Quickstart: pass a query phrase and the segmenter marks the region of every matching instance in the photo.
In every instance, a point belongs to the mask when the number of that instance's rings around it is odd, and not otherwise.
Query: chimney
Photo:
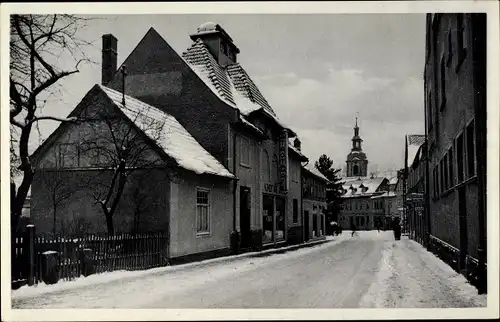
[[[111,34],[107,34],[102,36],[102,77],[101,81],[102,85],[106,85],[107,83],[111,81],[117,69],[117,39]]]
[[[301,141],[297,138],[296,138],[293,143],[294,148],[295,148],[299,151],[301,151]]]

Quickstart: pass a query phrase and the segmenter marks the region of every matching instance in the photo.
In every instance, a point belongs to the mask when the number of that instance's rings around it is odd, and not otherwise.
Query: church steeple
[[[358,119],[356,116],[356,121],[354,129],[354,135],[352,139],[352,151],[361,151],[362,149],[361,145],[362,141],[363,141],[359,135]]]
[[[366,155],[362,150],[362,141],[363,141],[359,135],[358,117],[356,116],[355,120],[354,135],[352,138],[352,148],[350,153],[348,154],[346,164],[347,162],[347,176],[350,177],[356,176],[361,177],[367,176],[367,169],[368,161]]]

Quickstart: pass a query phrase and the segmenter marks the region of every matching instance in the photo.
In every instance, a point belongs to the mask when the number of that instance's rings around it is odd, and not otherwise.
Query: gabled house
[[[109,227],[100,203],[109,193],[114,194],[121,188],[108,190],[112,183],[126,177],[122,196],[117,205],[113,219],[115,233],[147,232],[156,231],[167,232],[169,237],[169,258],[178,258],[198,253],[215,252],[225,252],[229,250],[232,225],[232,188],[235,177],[228,169],[203,148],[172,115],[132,97],[101,85],[95,85],[85,96],[69,116],[83,121],[75,123],[62,123],[32,156],[35,172],[32,185],[31,216],[38,233],[75,234],[106,232]],[[114,177],[120,167],[126,176]]]
[[[288,141],[298,135],[281,121],[239,61],[240,50],[226,31],[218,24],[209,22],[200,26],[190,37],[193,42],[182,54],[177,53],[152,27],[124,61],[122,67],[117,69],[117,40],[111,35],[103,35],[103,61],[102,82],[109,87],[120,91],[123,85],[126,93],[160,109],[175,117],[199,143],[239,180],[233,182],[233,230],[238,232],[241,248],[260,248],[266,245],[276,245],[287,241],[302,225],[301,220],[293,222],[293,204],[301,199],[300,176],[301,162],[308,160]],[[127,68],[126,79],[123,83],[123,73],[119,72],[123,66]]]
[[[304,231],[304,240],[309,240],[324,236],[326,233],[326,220],[327,202],[326,189],[329,181],[315,166],[308,163],[302,167],[303,195],[303,199]]]

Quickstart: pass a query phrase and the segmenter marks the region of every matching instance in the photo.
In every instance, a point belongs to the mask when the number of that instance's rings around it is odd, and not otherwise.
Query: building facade
[[[308,164],[302,167],[303,197],[303,201],[304,235],[304,240],[309,240],[324,236],[326,233],[326,221],[327,201],[326,194],[326,190],[328,179],[312,165]]]
[[[405,198],[406,204],[406,213],[409,237],[423,244],[427,230],[425,213],[424,211],[425,201],[424,197],[426,176],[425,173],[426,169],[425,148],[425,135],[407,135],[405,139],[406,140],[405,147],[406,189],[406,194]]]
[[[486,268],[486,28],[486,14],[427,14],[426,31],[426,50],[424,78],[426,127],[429,150],[428,170],[429,184],[426,193],[428,213],[429,248],[440,255],[455,269],[461,272],[477,285],[481,292],[485,292]]]
[[[168,258],[173,260],[199,253],[229,253],[232,224],[232,186],[236,178],[192,137],[174,117],[150,105],[101,85],[96,85],[86,95],[70,115],[89,121],[76,123],[62,123],[37,150],[32,157],[35,170],[32,186],[32,202],[31,217],[38,233],[71,236],[98,233],[120,234],[127,233],[163,232],[168,234]],[[111,227],[102,207],[114,208]],[[121,197],[108,200],[113,182],[117,182],[112,191],[121,191]]]
[[[391,199],[391,208],[393,195],[389,195],[389,181],[387,178],[375,177],[367,178],[369,177],[351,177],[349,178],[342,178],[343,183],[342,208],[339,215],[339,224],[344,229],[351,229],[352,224],[359,230],[372,230],[378,227],[384,228],[388,214],[388,203]]]
[[[106,34],[103,39],[110,39],[103,51],[103,60],[112,62],[103,64],[103,82],[112,88],[119,90],[124,86],[127,93],[174,116],[205,149],[238,178],[233,187],[233,232],[237,232],[240,247],[258,249],[267,245],[284,243],[302,229],[302,221],[294,222],[293,209],[294,202],[300,204],[301,195],[300,178],[301,169],[300,163],[308,159],[290,144],[290,139],[296,138],[296,133],[281,121],[238,60],[240,51],[228,33],[219,24],[208,22],[198,27],[197,31],[190,36],[192,43],[187,50],[179,55],[152,27],[121,65],[127,68],[126,82],[123,81],[123,74],[116,71],[116,38]]]

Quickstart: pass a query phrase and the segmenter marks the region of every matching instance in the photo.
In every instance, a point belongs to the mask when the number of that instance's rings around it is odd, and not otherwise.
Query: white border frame
[[[285,2],[231,2],[217,3],[211,2],[167,3],[77,3],[5,3],[1,4],[1,21],[5,28],[0,28],[2,53],[8,53],[9,28],[5,27],[9,21],[8,15],[13,12],[49,14],[58,13],[93,14],[153,14],[168,13],[172,14],[187,13],[194,14],[221,13],[234,14],[239,13],[272,14],[286,13],[293,14],[320,13],[414,13],[441,12],[488,12],[488,68],[487,72],[488,140],[487,145],[489,158],[487,187],[489,195],[495,196],[499,194],[498,166],[499,154],[499,109],[500,103],[498,90],[499,82],[499,3],[495,1],[466,1],[393,1]],[[499,227],[498,202],[491,197],[488,201],[488,279],[489,283],[488,308],[458,309],[344,309],[340,310],[320,309],[311,310],[303,309],[287,309],[281,310],[267,309],[259,310],[239,309],[217,310],[172,309],[166,310],[133,310],[111,309],[81,310],[11,310],[11,296],[10,283],[2,283],[1,293],[2,303],[2,315],[5,320],[38,321],[68,321],[85,316],[85,320],[117,321],[150,320],[199,320],[282,319],[296,320],[325,319],[395,319],[399,320],[421,318],[475,318],[498,317],[499,312],[498,281],[498,231]],[[1,93],[2,101],[1,116],[1,147],[9,147],[8,110],[4,105],[8,105],[8,78],[7,74],[9,58],[2,54]],[[3,179],[1,187],[2,205],[2,215],[1,236],[3,245],[9,244],[10,232],[8,223],[9,219],[9,188],[8,180]],[[8,149],[1,149],[2,162],[2,178],[8,178],[9,165]],[[10,277],[9,260],[1,260],[1,277]],[[8,256],[8,252],[2,252],[2,256]]]

